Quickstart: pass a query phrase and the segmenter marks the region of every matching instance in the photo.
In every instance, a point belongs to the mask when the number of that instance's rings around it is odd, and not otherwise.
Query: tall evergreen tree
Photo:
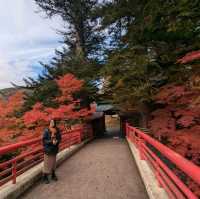
[[[112,1],[106,1],[98,11],[98,16],[102,16],[102,28],[108,29],[111,33],[111,40],[117,41],[116,48],[109,53],[106,66],[103,70],[103,75],[108,77],[110,82],[106,95],[115,103],[126,109],[129,104],[132,109],[142,103],[151,101],[153,95],[159,86],[170,81],[185,81],[190,73],[190,68],[176,64],[176,60],[184,53],[193,49],[199,49],[200,45],[199,38],[200,31],[199,26],[199,21],[200,5],[199,1],[179,0],[172,1],[152,0],[148,1],[134,0],[114,0]],[[116,40],[114,35],[118,35]]]
[[[62,33],[64,37],[64,43],[68,46],[69,52],[73,55],[79,56],[80,57],[87,58],[95,56],[98,52],[101,44],[101,38],[99,34],[96,30],[98,21],[92,17],[92,13],[97,5],[97,0],[40,0],[35,0],[39,7],[46,12],[47,16],[51,17],[55,15],[58,15],[62,17],[63,21],[67,23],[66,29]]]
[[[65,47],[60,51],[57,50],[55,56],[48,65],[41,63],[45,69],[43,75],[39,76],[38,80],[34,80],[30,78],[25,80],[27,87],[33,89],[33,93],[27,97],[25,105],[25,110],[30,108],[36,101],[42,101],[46,105],[53,106],[51,99],[55,97],[59,93],[58,89],[52,80],[67,73],[71,73],[80,79],[85,80],[85,85],[81,91],[77,95],[83,99],[85,105],[96,99],[97,90],[96,83],[98,79],[98,73],[100,66],[97,59],[101,53],[102,41],[102,36],[98,30],[97,32],[98,23],[98,19],[92,17],[92,13],[97,5],[97,0],[73,0],[75,1],[67,0],[35,0],[39,7],[46,13],[48,17],[52,17],[55,15],[59,15],[66,24],[66,29],[60,32],[64,38],[63,42]]]

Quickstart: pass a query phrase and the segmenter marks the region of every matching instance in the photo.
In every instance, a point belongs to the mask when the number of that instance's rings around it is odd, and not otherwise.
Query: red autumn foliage
[[[178,63],[185,64],[195,60],[200,59],[200,50],[196,51],[195,51],[187,53],[186,55],[177,61]]]
[[[188,152],[191,154],[189,159],[195,163],[195,164],[200,165],[200,126],[199,128],[200,120],[200,106],[196,104],[194,106],[193,101],[199,96],[199,92],[193,91],[188,87],[184,85],[176,85],[170,84],[172,85],[167,85],[161,88],[157,96],[155,96],[155,100],[158,104],[160,103],[164,105],[164,108],[158,109],[151,113],[151,119],[149,122],[149,127],[155,135],[157,137],[160,139],[165,138],[167,141],[167,145],[182,155],[187,158],[188,156]]]
[[[22,106],[24,102],[23,97],[24,99],[24,94],[21,92],[17,92],[11,96],[6,100],[0,99],[0,145],[4,143],[8,143],[20,134],[19,130],[18,130],[22,123],[22,120],[18,118],[17,119],[13,113],[18,110]]]
[[[193,116],[185,115],[187,116],[183,116],[175,122],[177,122],[177,125],[181,126],[179,127],[187,128],[191,126],[195,125],[194,117]]]
[[[171,84],[167,85],[163,87],[159,90],[159,93],[153,98],[155,99],[157,103],[162,103],[162,104],[167,102],[167,104],[174,103],[184,94],[185,94],[185,87],[180,85],[176,85]]]
[[[42,104],[40,103],[36,103],[33,107],[31,111],[25,113],[24,117],[23,117],[25,125],[28,125],[34,123],[38,121],[47,121],[48,117],[47,119],[47,113],[46,113],[42,111],[44,108]]]
[[[82,80],[77,80],[72,74],[68,74],[55,80],[60,90],[61,94],[59,97],[55,98],[55,101],[60,105],[56,108],[52,108],[43,106],[43,104],[39,102],[34,105],[31,111],[26,112],[22,118],[15,118],[14,112],[19,109],[23,106],[24,100],[23,101],[24,96],[22,92],[17,92],[6,100],[0,99],[0,146],[20,140],[23,140],[33,138],[40,136],[47,123],[50,119],[69,120],[74,119],[85,118],[96,110],[93,106],[89,111],[87,108],[81,108],[83,109],[78,108],[80,104],[80,100],[73,98],[73,94],[81,89],[84,83]],[[59,128],[64,129],[64,125],[60,124]],[[26,128],[30,126],[32,128]]]
[[[13,95],[8,98],[8,100],[6,100],[0,99],[0,117],[5,117],[9,115],[10,114],[11,114],[16,110],[20,108],[23,104],[24,100],[23,101],[24,96],[23,92],[19,92],[21,91],[17,92]]]
[[[83,85],[84,82],[81,80],[76,79],[74,75],[70,74],[66,74],[64,77],[60,78],[57,80],[56,81],[62,94],[61,95],[61,96],[57,98],[57,101],[61,103],[63,103],[67,101],[67,100],[72,101],[74,100],[72,96],[72,94],[80,90]]]
[[[152,131],[155,132],[156,132],[156,136],[160,137],[161,135],[170,134],[175,130],[175,121],[172,117],[171,113],[167,108],[163,110],[161,109],[159,109],[153,112],[151,116],[152,116],[153,119],[150,122],[149,120],[149,125]]]
[[[194,163],[200,166],[200,105],[197,101],[199,94],[199,90],[194,90],[190,87],[185,85],[180,85],[170,84],[162,87],[159,92],[155,97],[155,101],[157,104],[161,104],[163,108],[159,108],[151,113],[151,118],[148,124],[149,127],[155,136],[157,138],[173,150],[180,154]],[[198,196],[200,196],[200,192],[198,186],[188,178],[186,182],[191,190]]]
[[[54,100],[59,104],[59,108],[54,108],[44,107],[41,103],[37,103],[37,104],[33,106],[33,109],[25,114],[23,118],[25,123],[27,126],[34,123],[41,122],[46,122],[52,119],[66,120],[77,119],[85,117],[91,114],[93,110],[88,110],[87,108],[83,108],[78,110],[76,109],[79,105],[81,101],[73,99],[73,94],[81,89],[82,86],[84,82],[81,80],[76,79],[74,75],[70,74],[66,74],[65,76],[58,78],[60,79],[55,80],[61,92],[61,95]]]

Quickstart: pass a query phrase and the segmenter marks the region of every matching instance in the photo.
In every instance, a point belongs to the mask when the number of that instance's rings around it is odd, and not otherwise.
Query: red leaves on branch
[[[25,115],[23,117],[25,125],[27,125],[27,126],[38,121],[48,121],[48,115],[44,112],[43,111],[44,108],[42,104],[41,103],[37,103],[32,107],[34,108],[30,111],[25,113]]]
[[[84,108],[80,108],[80,99],[74,99],[73,96],[74,93],[80,90],[84,83],[82,80],[77,80],[73,74],[68,74],[55,80],[60,90],[61,95],[53,100],[60,105],[56,108],[45,107],[42,103],[38,102],[34,105],[30,111],[26,112],[22,118],[16,118],[13,113],[17,110],[22,107],[24,102],[23,98],[24,96],[22,92],[17,92],[13,95],[9,97],[7,101],[0,99],[0,146],[6,144],[14,142],[17,140],[23,140],[33,138],[40,136],[44,128],[47,124],[50,119],[67,120],[74,120],[82,118],[86,118],[95,111],[95,107],[91,107],[91,109]],[[35,127],[30,129],[28,129],[25,127]]]
[[[74,110],[73,112],[74,106],[73,102],[72,104],[66,105],[61,105],[57,108],[53,109],[55,108],[46,108],[44,111],[48,113],[49,117],[49,119],[69,119],[71,115],[73,118]]]
[[[187,128],[194,125],[195,123],[194,118],[195,117],[186,115],[184,116],[183,116],[179,119],[177,121],[177,125],[181,126],[179,127]]]
[[[200,50],[196,51],[194,51],[186,54],[185,56],[180,59],[179,58],[177,62],[183,64],[185,64],[195,60],[200,59]]]
[[[156,133],[154,134],[158,137],[162,136],[163,135],[168,135],[173,134],[173,133],[175,129],[175,120],[176,119],[172,118],[172,115],[168,108],[164,108],[166,109],[159,109],[153,112],[151,116],[154,118],[150,121],[149,120],[149,125],[152,131]]]
[[[200,106],[193,103],[198,96],[199,96],[199,92],[192,90],[184,85],[179,85],[171,84],[162,87],[159,92],[155,97],[155,103],[162,104],[163,108],[160,108],[155,111],[151,113],[151,119],[148,123],[149,127],[156,137],[158,137],[162,142],[162,138],[164,139],[168,146],[177,152],[194,162],[195,164],[200,165],[199,153],[200,149],[200,126],[199,128],[200,120]]]
[[[171,103],[175,103],[178,99],[185,94],[185,89],[187,88],[183,87],[185,86],[179,85],[170,84],[162,87],[161,87],[159,92],[155,97],[156,102],[159,103],[165,104],[165,103],[169,104]]]
[[[22,123],[22,120],[18,118],[15,117],[13,113],[23,106],[24,100],[23,101],[24,96],[23,92],[19,92],[21,91],[17,92],[11,96],[6,100],[0,99],[0,145],[3,143],[7,143],[20,134],[19,128]]]
[[[74,75],[70,74],[66,74],[65,76],[58,78],[60,79],[55,80],[61,92],[61,95],[54,100],[59,103],[59,107],[57,108],[44,107],[41,103],[37,103],[33,108],[33,109],[25,114],[23,118],[25,123],[27,126],[34,123],[41,122],[46,122],[50,120],[50,119],[67,120],[77,119],[85,117],[92,113],[95,110],[88,110],[87,108],[81,109],[76,110],[76,107],[80,105],[80,100],[74,99],[73,96],[74,93],[80,90],[83,85],[84,81],[76,79]]]
[[[24,99],[24,95],[23,92],[19,92],[21,91],[17,92],[13,95],[8,98],[8,100],[6,100],[0,99],[0,117],[4,117],[10,115],[8,114],[12,114],[15,110],[17,110],[22,106],[24,102],[23,97]]]
[[[70,74],[66,74],[66,75],[62,77],[57,80],[56,81],[62,94],[61,95],[61,96],[57,98],[57,101],[61,103],[63,103],[67,101],[73,101],[73,99],[72,94],[80,90],[83,85],[84,82],[81,80],[76,79],[74,75]]]

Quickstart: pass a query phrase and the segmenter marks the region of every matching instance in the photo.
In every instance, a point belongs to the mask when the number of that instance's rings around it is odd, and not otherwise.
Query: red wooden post
[[[12,162],[12,180],[13,184],[16,184],[16,163],[17,165],[16,160],[15,158]]]
[[[138,133],[136,136],[137,131],[136,133],[136,129],[134,129],[134,142],[136,147],[139,148],[139,138],[140,140]]]
[[[139,140],[138,147],[139,145],[138,149],[139,147],[140,159],[142,160],[146,160],[146,159],[145,155],[143,151],[144,149],[143,148],[143,144],[145,144],[145,142],[139,135]]]

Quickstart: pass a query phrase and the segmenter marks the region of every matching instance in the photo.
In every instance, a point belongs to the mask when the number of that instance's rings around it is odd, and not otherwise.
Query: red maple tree
[[[58,108],[45,107],[42,103],[38,102],[33,106],[31,110],[25,113],[23,117],[17,118],[14,113],[23,106],[24,102],[24,96],[23,92],[17,92],[9,97],[7,100],[0,99],[0,146],[6,144],[14,142],[18,140],[22,140],[36,137],[41,135],[45,126],[47,126],[47,124],[50,119],[67,120],[76,120],[85,118],[95,111],[95,108],[93,107],[89,109],[80,107],[80,100],[74,98],[73,94],[81,89],[84,83],[82,80],[78,80],[73,74],[67,74],[55,80],[59,88],[60,92],[60,96],[54,99],[55,103],[58,104]],[[28,129],[27,127],[33,127]]]
[[[82,80],[78,80],[74,75],[70,74],[67,74],[55,80],[58,86],[61,93],[60,97],[55,98],[55,102],[60,105],[56,108],[46,107],[42,104],[40,103],[36,103],[33,107],[33,109],[25,114],[23,118],[26,125],[35,124],[41,122],[45,123],[51,119],[66,120],[73,120],[82,118],[87,116],[91,114],[94,110],[90,110],[87,108],[77,108],[80,107],[80,101],[76,99],[74,99],[73,94],[78,91],[80,90],[84,83]]]
[[[24,102],[23,97],[24,99],[24,95],[23,92],[19,91],[9,97],[7,100],[0,99],[0,117],[5,117],[17,110],[22,106]]]
[[[199,90],[193,89],[189,86],[187,84],[183,85],[171,84],[167,84],[161,88],[158,94],[154,98],[155,102],[161,106],[151,113],[150,118],[148,125],[155,137],[172,149],[194,163],[200,166],[200,110],[200,105],[195,101],[199,95]],[[189,179],[186,180],[188,185],[194,193],[198,196],[200,196],[199,186]],[[179,171],[180,175],[183,174]]]
[[[196,164],[200,165],[200,127],[199,128],[200,120],[200,109],[199,86],[199,72],[193,71],[193,75],[189,78],[187,84],[168,84],[160,88],[159,92],[154,99],[157,104],[162,104],[162,108],[157,109],[151,113],[151,118],[149,122],[149,128],[153,131],[155,136],[161,140],[164,138],[168,146],[185,157],[188,158]],[[200,59],[200,50],[196,51],[190,52],[176,62],[184,64]]]
[[[16,118],[14,112],[21,108],[24,102],[24,96],[23,92],[19,91],[12,95],[7,99],[0,99],[0,140],[0,144],[9,142],[20,133],[18,130],[22,126],[23,122],[22,119],[18,118]]]
[[[148,124],[154,135],[160,139],[161,141],[163,137],[167,141],[167,145],[177,152],[183,156],[187,158],[190,152],[190,160],[194,162],[195,164],[200,165],[200,153],[199,155],[200,147],[200,131],[199,127],[200,117],[200,107],[198,104],[194,104],[194,100],[199,96],[199,91],[193,90],[186,85],[167,84],[161,88],[159,92],[154,99],[157,104],[162,104],[162,108],[157,109],[151,113],[151,118]]]

